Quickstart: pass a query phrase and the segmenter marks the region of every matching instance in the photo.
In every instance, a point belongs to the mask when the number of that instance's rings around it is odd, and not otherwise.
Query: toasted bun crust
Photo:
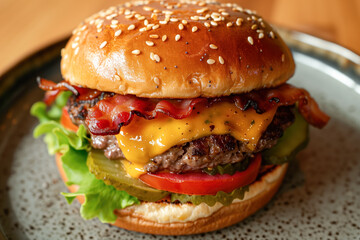
[[[160,223],[149,220],[142,216],[139,216],[134,213],[134,208],[128,208],[120,210],[116,210],[115,212],[118,217],[116,221],[113,225],[126,229],[139,232],[162,235],[182,235],[195,234],[217,230],[234,224],[242,220],[251,215],[264,206],[273,196],[279,188],[287,170],[287,164],[277,166],[277,167],[263,176],[250,186],[250,190],[245,194],[245,198],[230,205],[222,207],[217,211],[208,217],[200,218],[194,221],[184,222]],[[66,182],[67,180],[64,170],[63,170],[59,153],[56,156],[56,162],[63,180]],[[78,186],[67,186],[71,192],[77,191]],[[82,204],[84,202],[84,198],[79,196],[78,199]],[[149,204],[144,202],[140,204]],[[158,203],[162,205],[166,203]]]
[[[133,2],[103,10],[87,19],[74,30],[73,35],[62,52],[61,69],[64,79],[75,85],[122,94],[133,94],[140,97],[161,98],[192,98],[201,96],[211,97],[242,93],[261,88],[277,86],[288,80],[294,73],[294,62],[290,51],[278,34],[260,17],[250,10],[244,9],[235,4],[213,3],[200,2],[196,4],[184,1],[177,2],[157,1]]]

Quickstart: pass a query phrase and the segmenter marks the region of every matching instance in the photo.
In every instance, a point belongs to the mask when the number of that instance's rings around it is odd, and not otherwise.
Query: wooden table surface
[[[0,0],[0,75],[20,60],[32,53],[70,34],[73,28],[85,18],[90,15],[102,9],[118,3],[124,2],[117,0],[62,0],[58,1],[44,0]],[[340,44],[360,54],[360,0],[232,0],[245,8],[254,9],[261,15],[271,23],[312,34],[320,37]]]

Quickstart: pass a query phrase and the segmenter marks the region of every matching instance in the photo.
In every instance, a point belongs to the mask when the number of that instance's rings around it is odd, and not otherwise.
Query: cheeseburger
[[[127,3],[104,10],[88,18],[75,29],[67,45],[62,51],[61,71],[64,80],[58,83],[39,78],[38,83],[40,88],[46,91],[44,102],[35,103],[31,113],[39,118],[41,124],[33,131],[36,137],[43,134],[50,153],[56,154],[58,168],[70,192],[62,193],[70,204],[76,197],[82,204],[80,214],[86,219],[97,217],[101,222],[110,223],[122,228],[152,234],[175,235],[193,234],[211,231],[231,225],[247,217],[265,205],[277,191],[284,177],[289,160],[306,145],[308,138],[308,124],[322,129],[330,118],[322,112],[306,90],[295,87],[285,82],[294,74],[294,61],[290,51],[276,31],[256,13],[232,3],[185,1],[141,1]]]

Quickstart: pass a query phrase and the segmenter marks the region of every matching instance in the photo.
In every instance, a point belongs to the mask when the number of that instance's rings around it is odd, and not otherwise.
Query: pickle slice
[[[293,124],[288,128],[284,131],[284,135],[279,139],[277,144],[272,148],[263,152],[262,154],[263,160],[263,164],[277,164],[275,165],[282,164],[288,162],[294,158],[298,152],[306,147],[308,143],[309,139],[309,129],[308,124],[306,121],[298,111],[296,108],[294,112],[295,116],[295,120]]]
[[[239,162],[231,164],[232,163],[230,163],[223,165],[218,165],[213,168],[206,168],[202,170],[204,172],[208,174],[213,176],[214,175],[219,174],[223,175],[224,174],[234,175],[236,172],[241,171],[245,171],[249,165],[250,161],[249,158],[247,158]]]
[[[96,178],[104,181],[108,185],[113,185],[116,189],[125,191],[129,194],[141,200],[146,201],[157,201],[170,194],[168,192],[155,189],[148,186],[142,182],[138,179],[130,177],[124,169],[122,164],[120,160],[110,160],[105,157],[102,151],[96,150],[92,150],[88,155],[87,161],[87,165],[91,173],[94,174]]]
[[[245,186],[234,190],[230,193],[226,193],[221,191],[219,192],[215,195],[189,195],[172,193],[171,196],[171,200],[172,202],[176,201],[180,201],[181,203],[185,203],[190,202],[196,205],[200,204],[203,202],[210,206],[214,206],[216,202],[220,202],[222,204],[226,206],[232,204],[233,200],[238,199],[242,200],[244,198],[245,192],[249,191],[249,186]]]

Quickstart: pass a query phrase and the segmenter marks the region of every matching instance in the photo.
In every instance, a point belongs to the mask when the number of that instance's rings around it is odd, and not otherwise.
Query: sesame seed
[[[154,46],[154,42],[150,41],[146,41],[146,44],[149,46]]]
[[[204,2],[199,2],[198,5],[201,6],[201,7],[206,5],[206,3]]]
[[[158,77],[154,77],[153,80],[155,84],[159,85],[160,81],[159,83],[159,78]]]
[[[153,34],[149,36],[150,38],[157,39],[159,38],[159,35],[155,34]]]
[[[122,30],[117,30],[114,34],[115,37],[118,37],[122,32]]]
[[[243,21],[243,19],[241,18],[237,18],[236,23],[237,26],[241,26],[241,25]]]
[[[233,8],[232,10],[238,12],[243,12],[243,8],[241,7],[235,7],[237,8]]]
[[[153,31],[154,30],[160,27],[161,26],[157,24],[153,26],[152,27]]]
[[[138,20],[141,21],[145,19],[145,16],[142,16],[138,17]]]
[[[153,8],[152,8],[148,6],[144,6],[143,9],[146,11],[153,11]]]
[[[132,14],[130,15],[126,15],[125,18],[130,19],[134,17],[134,15]]]
[[[227,12],[222,12],[220,13],[224,16],[228,16],[231,15]]]
[[[113,29],[115,29],[119,26],[117,25],[112,24],[112,25],[109,26]]]
[[[205,27],[209,28],[211,25],[207,22],[204,23]]]
[[[228,27],[230,27],[234,24],[232,22],[228,22],[226,25]]]
[[[79,51],[79,47],[77,47],[74,52],[75,55],[77,55]]]
[[[118,20],[113,20],[112,19],[111,24],[116,24],[114,25],[118,24]]]
[[[141,28],[139,30],[140,32],[144,32],[148,29],[145,27]]]
[[[250,36],[248,36],[248,39],[247,39],[250,44],[253,45],[254,43],[253,38]]]
[[[261,22],[260,24],[264,29],[266,26],[264,22]]]
[[[199,29],[195,26],[193,27],[192,28],[192,32],[195,32]]]
[[[191,16],[190,18],[191,20],[195,20],[195,21],[199,20],[199,17],[197,16]]]
[[[256,13],[254,12],[249,9],[245,9],[246,13],[251,14],[249,15]],[[254,15],[253,17],[255,17]]]
[[[182,20],[182,24],[186,25],[188,22],[186,20]]]
[[[128,30],[134,30],[135,29],[135,25],[133,24],[131,24],[128,28]]]
[[[270,33],[269,33],[271,38],[274,39],[275,37],[274,33],[272,32],[274,31],[270,31]]]
[[[207,62],[209,65],[216,63],[214,62],[216,61],[212,59],[208,59]]]
[[[224,59],[220,56],[219,55],[219,60],[220,64],[224,64]]]
[[[212,49],[218,49],[218,47],[216,45],[212,44],[211,44],[208,46]]]
[[[162,38],[162,40],[163,42],[167,40],[167,35],[163,35]]]
[[[180,23],[178,26],[179,30],[183,30],[184,29],[184,25]]]
[[[258,27],[257,24],[253,24],[251,27],[252,30],[258,29],[256,28]]]
[[[258,36],[259,40],[260,39],[264,38],[264,33],[260,32]]]
[[[146,27],[149,23],[147,19],[144,20],[144,24]]]
[[[281,59],[282,62],[286,61],[285,60],[285,56],[286,55],[282,54]]]
[[[214,26],[218,26],[218,25],[215,21],[211,21],[211,25]]]
[[[199,14],[203,13],[209,10],[207,9],[209,8],[201,8],[203,9],[198,9],[196,12]]]
[[[101,49],[105,47],[107,43],[107,41],[105,41],[101,43],[100,48]]]
[[[159,21],[160,24],[167,24],[169,22],[167,21]]]
[[[153,57],[156,62],[160,62],[160,57],[156,54],[154,54]]]
[[[177,22],[180,21],[176,18],[170,18],[170,21],[173,22]]]
[[[78,42],[74,42],[73,41],[72,46],[73,49],[77,47],[78,46]]]
[[[150,59],[154,61],[154,53],[152,52],[150,52]]]
[[[165,10],[161,12],[167,15],[172,15],[174,12],[173,11]]]
[[[133,49],[132,54],[137,55],[141,54],[140,53],[140,50],[136,50],[138,49],[134,50]]]
[[[114,77],[115,79],[119,81],[120,79],[120,77],[119,76],[115,74]]]
[[[181,37],[178,33],[175,37],[175,41],[179,41]]]

